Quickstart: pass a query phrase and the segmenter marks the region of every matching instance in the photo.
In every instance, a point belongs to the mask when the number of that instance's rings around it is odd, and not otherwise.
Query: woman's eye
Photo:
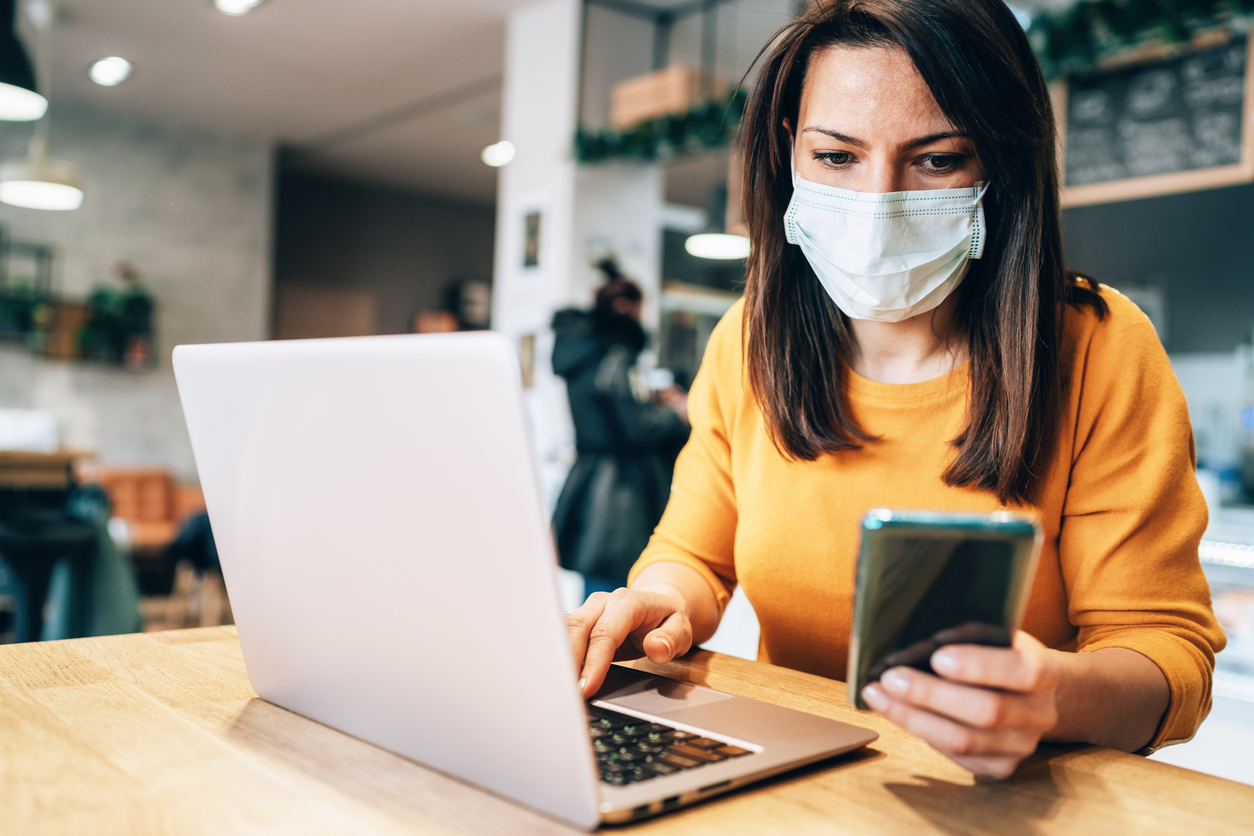
[[[848,152],[839,151],[835,152],[815,152],[814,159],[827,166],[836,167],[844,166],[853,160],[853,155]]]
[[[963,155],[955,154],[934,154],[925,156],[923,160],[924,166],[929,172],[946,172],[951,170],[960,166],[964,159]]]

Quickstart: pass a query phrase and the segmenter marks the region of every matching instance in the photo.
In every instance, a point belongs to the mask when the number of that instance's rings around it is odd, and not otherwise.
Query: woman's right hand
[[[582,696],[587,699],[601,687],[611,662],[646,657],[654,663],[663,664],[688,651],[693,643],[693,629],[686,611],[685,600],[677,591],[660,592],[621,588],[611,593],[594,592],[582,606],[566,616]]]

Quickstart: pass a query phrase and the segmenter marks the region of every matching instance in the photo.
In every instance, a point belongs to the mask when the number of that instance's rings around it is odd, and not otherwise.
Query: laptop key
[[[672,754],[696,760],[702,762],[715,762],[724,760],[726,756],[694,747],[682,744],[676,744],[668,747],[668,751]]]
[[[666,755],[661,756],[658,760],[663,763],[681,769],[685,769],[695,767],[701,765],[702,761],[689,758],[669,751]]]
[[[665,735],[669,739],[677,741],[685,741],[695,739],[701,736],[694,734],[678,730],[673,730]]]
[[[729,757],[737,757],[751,753],[752,751],[735,746],[725,745],[713,750]]]
[[[702,737],[697,738],[685,741],[686,745],[704,749],[712,750],[725,745],[724,742]]]
[[[670,775],[681,770],[677,767],[670,765],[660,760],[654,760],[644,764],[643,768],[658,775]]]

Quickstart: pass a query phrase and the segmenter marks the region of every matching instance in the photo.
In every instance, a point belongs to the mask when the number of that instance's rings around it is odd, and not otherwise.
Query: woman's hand
[[[676,593],[620,588],[612,593],[594,592],[581,607],[566,616],[582,695],[587,699],[599,689],[612,661],[622,661],[646,656],[654,663],[663,664],[688,651],[693,643],[693,631],[682,596]]]
[[[1025,632],[1018,631],[1012,649],[973,645],[947,645],[930,656],[937,677],[909,667],[892,668],[862,690],[864,700],[876,711],[930,743],[933,747],[972,772],[1001,779],[1011,775],[1022,760],[1034,752],[1042,738],[1058,725],[1059,715],[1057,695],[1063,666],[1060,652],[1050,650]]]

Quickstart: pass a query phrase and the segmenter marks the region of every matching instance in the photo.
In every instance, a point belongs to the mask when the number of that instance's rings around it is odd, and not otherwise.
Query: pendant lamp
[[[73,166],[66,162],[52,159],[47,153],[45,137],[37,133],[31,144],[30,153],[26,159],[8,161],[0,166],[0,202],[24,208],[58,211],[74,210],[81,206],[83,199],[82,187]]]
[[[32,121],[41,118],[47,110],[48,103],[45,97],[37,92],[34,72],[27,53],[16,33],[16,12],[17,0],[0,0],[0,120],[15,121]]]
[[[83,190],[71,163],[52,159],[47,152],[49,123],[47,118],[42,118],[35,126],[27,158],[7,161],[0,166],[0,202],[25,208],[59,211],[79,209],[83,200]],[[43,0],[37,0],[28,7],[28,11],[38,11],[31,18],[39,33],[39,51],[44,61],[43,69],[44,87],[47,93],[50,77],[49,32],[55,17],[52,6]]]
[[[743,235],[731,234],[726,231],[727,186],[724,182],[711,188],[708,201],[708,219],[706,231],[687,237],[684,247],[687,253],[698,258],[718,260],[743,260],[749,256],[751,249],[750,239]]]

